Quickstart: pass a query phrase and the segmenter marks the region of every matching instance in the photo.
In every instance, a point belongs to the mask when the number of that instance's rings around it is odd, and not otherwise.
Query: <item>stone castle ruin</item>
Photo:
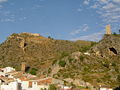
[[[22,32],[24,33],[20,33],[19,35],[26,34],[26,35],[35,36],[40,36],[40,34],[38,33],[34,33]]]
[[[111,35],[112,34],[111,31],[111,27],[112,26],[108,25],[106,27],[106,33],[107,35]]]

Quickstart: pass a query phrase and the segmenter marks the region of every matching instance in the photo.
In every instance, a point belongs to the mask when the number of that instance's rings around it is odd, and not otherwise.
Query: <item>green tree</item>
[[[119,35],[120,33],[120,28],[119,30]]]
[[[29,73],[33,75],[36,75],[37,71],[37,69],[33,68],[32,68]]]
[[[91,47],[92,46],[82,46],[79,50],[80,52],[84,52],[88,51]]]
[[[49,39],[51,39],[51,36],[48,36]]]
[[[113,32],[113,35],[117,35],[117,33],[115,32]]]
[[[59,65],[62,67],[65,67],[66,63],[65,61],[59,61]]]
[[[117,79],[120,84],[120,75],[119,76],[118,74]]]
[[[83,56],[81,56],[79,57],[81,61],[83,61],[85,57]]]

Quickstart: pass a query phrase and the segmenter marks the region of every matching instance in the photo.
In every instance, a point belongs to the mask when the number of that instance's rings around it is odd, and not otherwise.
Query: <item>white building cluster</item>
[[[37,76],[25,73],[21,71],[17,71],[13,68],[11,67],[7,67],[5,68],[1,68],[0,71],[0,90],[47,90],[49,89],[49,85],[53,84],[57,85],[59,89],[57,90],[75,90],[70,86],[64,86],[64,81],[52,78],[53,77],[46,77],[46,78],[44,77],[40,78],[42,77],[37,77]],[[112,88],[105,86],[104,86],[100,84],[100,88],[98,89],[95,90],[113,90]],[[91,89],[79,89],[82,90],[93,90]]]
[[[39,78],[33,75],[24,73],[20,71],[15,71],[15,69],[11,67],[8,67],[0,69],[0,90],[39,90],[44,89],[48,90],[50,84],[62,84],[60,85],[64,84],[64,82],[60,80],[55,79],[50,77],[44,78]]]

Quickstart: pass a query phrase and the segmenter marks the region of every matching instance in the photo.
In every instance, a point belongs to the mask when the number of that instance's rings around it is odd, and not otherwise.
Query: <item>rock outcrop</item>
[[[96,45],[95,46],[91,48],[90,53],[91,53],[97,56],[105,57],[116,56],[120,56],[120,36],[118,35],[104,35],[103,39]]]

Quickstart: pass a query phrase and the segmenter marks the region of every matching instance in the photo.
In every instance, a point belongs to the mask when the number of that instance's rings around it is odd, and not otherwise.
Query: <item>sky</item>
[[[117,34],[120,27],[120,0],[0,0],[0,42],[3,42],[7,37],[13,33],[29,32],[32,33],[38,33],[41,35],[46,37],[50,36],[55,39],[70,40],[74,40],[72,41],[79,40],[98,41],[100,40],[105,33],[105,25],[110,24],[112,28],[112,32],[117,32]]]

